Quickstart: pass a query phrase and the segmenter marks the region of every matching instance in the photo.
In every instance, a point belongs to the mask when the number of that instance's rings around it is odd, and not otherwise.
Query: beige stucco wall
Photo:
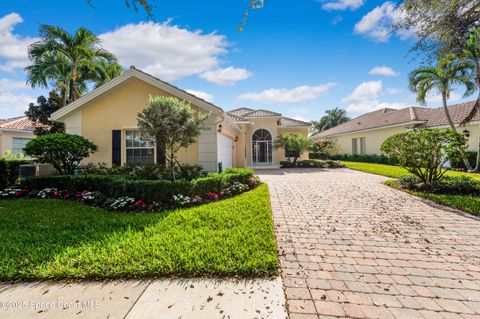
[[[31,132],[10,131],[6,131],[2,130],[1,132],[0,130],[0,152],[1,150],[0,156],[4,154],[8,151],[7,150],[11,151],[12,149],[13,139],[14,137],[21,138],[35,138],[35,135]]]
[[[330,137],[328,139],[332,140],[338,154],[352,154],[352,138],[358,138],[365,137],[366,154],[381,154],[380,148],[383,142],[389,137],[397,133],[406,132],[408,129],[402,126],[395,127],[379,129],[349,134],[340,136]],[[460,133],[467,129],[470,133],[468,144],[468,151],[477,151],[478,149],[479,128],[478,124],[472,124],[456,128]],[[445,127],[440,129],[446,129]]]
[[[109,167],[112,162],[112,130],[122,130],[122,161],[124,164],[126,159],[125,138],[125,131],[131,129],[137,129],[137,114],[146,108],[148,104],[148,100],[150,96],[164,95],[170,95],[158,88],[136,78],[131,78],[102,96],[85,105],[77,111],[71,113],[65,120],[67,131],[70,133],[80,134],[89,139],[98,145],[99,150],[86,159],[84,163],[106,163]],[[198,143],[194,143],[187,148],[179,151],[178,156],[179,161],[183,163],[194,164],[199,164],[199,148]],[[198,112],[198,107],[192,105],[193,109]]]

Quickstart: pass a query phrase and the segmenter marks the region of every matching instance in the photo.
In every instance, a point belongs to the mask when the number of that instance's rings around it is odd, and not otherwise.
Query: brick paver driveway
[[[258,171],[259,175],[269,185],[285,289],[291,319],[306,318],[328,318],[332,317],[398,319],[435,318],[480,318],[480,220],[454,212],[442,207],[434,207],[413,196],[392,189],[382,184],[383,177],[345,169],[333,170],[307,170]]]

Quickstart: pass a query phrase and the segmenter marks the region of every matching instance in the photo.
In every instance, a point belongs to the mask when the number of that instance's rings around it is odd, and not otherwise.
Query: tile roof
[[[25,116],[21,116],[23,117],[19,117],[7,119],[0,119],[0,129],[22,130],[27,131],[33,132],[35,129],[35,124]]]
[[[231,115],[242,116],[249,113],[253,112],[254,110],[249,108],[243,107],[226,112]]]
[[[280,126],[289,127],[294,127],[311,126],[312,124],[311,122],[307,122],[299,120],[289,118],[285,117],[282,117],[280,120]]]
[[[274,112],[267,110],[262,109],[256,110],[244,107],[241,107],[228,112],[230,115],[234,115],[246,118],[270,117],[280,117],[281,115],[280,113]]]
[[[409,124],[415,124],[415,127],[432,127],[448,125],[448,122],[444,112],[443,108],[437,108],[433,109],[420,107],[410,107],[401,109],[383,109],[364,114],[345,123],[322,132],[315,134],[315,137],[323,137],[335,135],[344,134],[370,129],[380,128],[394,125]],[[449,111],[453,121],[456,125],[462,123],[473,108],[475,101],[449,106]],[[472,121],[480,120],[480,112],[477,112]]]
[[[268,117],[280,117],[279,122],[279,127],[302,127],[311,126],[311,123],[303,121],[290,118],[284,117],[279,113],[261,109],[260,110],[256,110],[244,107],[241,107],[225,113],[228,115],[236,122],[243,122],[248,121],[253,118]]]
[[[228,117],[229,116],[234,122],[245,122],[249,120],[245,118],[231,113],[226,113]]]

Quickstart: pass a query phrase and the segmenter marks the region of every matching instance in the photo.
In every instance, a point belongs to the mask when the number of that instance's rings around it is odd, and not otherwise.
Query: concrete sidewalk
[[[233,319],[264,318],[282,319],[287,318],[284,293],[281,279],[198,279],[169,279],[138,281],[139,280],[123,281],[64,283],[34,283],[0,284],[0,318],[104,318],[139,318],[186,319],[193,318],[198,319],[229,318]]]

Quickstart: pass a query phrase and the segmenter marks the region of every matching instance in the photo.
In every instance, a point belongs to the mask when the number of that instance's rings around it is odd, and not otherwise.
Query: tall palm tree
[[[32,87],[39,86],[47,87],[51,83],[62,92],[62,90],[67,90],[65,103],[74,101],[82,94],[87,87],[87,82],[92,80],[95,76],[95,73],[101,73],[102,67],[109,66],[109,78],[119,75],[121,71],[116,59],[112,54],[104,49],[100,45],[100,39],[90,31],[84,28],[78,29],[73,35],[58,27],[47,25],[41,25],[39,32],[41,40],[31,44],[28,50],[28,54],[33,65],[26,67],[27,77],[27,81]],[[94,79],[95,85],[98,85]]]
[[[325,112],[326,114],[319,120],[321,121],[315,121],[313,122],[314,126],[314,130],[318,132],[321,132],[344,123],[350,121],[350,119],[347,115],[346,111],[341,109],[337,108],[332,109]]]
[[[464,53],[467,60],[471,62],[474,66],[473,70],[476,84],[479,91],[475,104],[470,114],[466,118],[464,122],[468,122],[475,116],[477,112],[480,112],[480,28],[475,28],[470,34],[466,42],[465,47]],[[477,156],[475,168],[473,170],[477,172],[480,171],[480,139],[479,137]]]
[[[422,67],[412,71],[409,76],[409,87],[410,91],[416,94],[418,102],[422,105],[426,105],[426,98],[428,93],[435,91],[441,94],[444,111],[448,122],[452,130],[457,131],[450,114],[447,102],[450,96],[453,86],[459,85],[463,85],[465,89],[464,97],[470,96],[475,92],[476,88],[475,84],[473,80],[471,71],[473,66],[471,62],[459,60],[450,56],[446,56],[438,60],[437,67]],[[471,171],[471,166],[464,152],[461,150],[461,155],[467,169]]]

